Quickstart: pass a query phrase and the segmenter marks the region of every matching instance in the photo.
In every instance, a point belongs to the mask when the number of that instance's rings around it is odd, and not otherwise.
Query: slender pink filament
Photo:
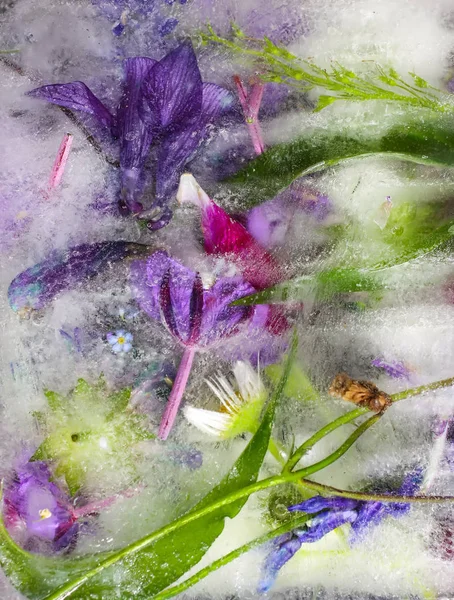
[[[142,490],[144,486],[139,486],[135,488],[129,488],[119,493],[101,500],[92,502],[73,510],[73,516],[77,519],[90,515],[99,513],[108,508],[121,498],[130,498],[135,496],[138,492]]]
[[[73,135],[67,132],[64,136],[59,148],[51,173],[48,186],[50,190],[54,189],[60,184],[66,165],[70,151],[73,139]]]
[[[187,347],[184,352],[178,370],[160,425],[158,436],[161,440],[166,440],[174,424],[183,396],[191,369],[195,354],[195,349],[191,347]]]
[[[264,152],[265,148],[261,129],[258,118],[258,115],[262,99],[264,88],[264,84],[260,83],[253,84],[250,93],[248,94],[239,76],[234,76],[234,81],[236,85],[239,98],[245,119],[254,148],[255,152],[259,155]]]

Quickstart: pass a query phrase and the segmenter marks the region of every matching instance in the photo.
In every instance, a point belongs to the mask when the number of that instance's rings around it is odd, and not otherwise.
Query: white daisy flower
[[[220,410],[216,411],[199,408],[188,405],[184,408],[184,414],[188,421],[202,431],[216,437],[224,439],[231,438],[246,432],[254,432],[259,424],[261,412],[267,397],[267,392],[258,374],[248,362],[238,361],[233,368],[235,382],[234,386],[223,374],[205,380],[220,402]]]

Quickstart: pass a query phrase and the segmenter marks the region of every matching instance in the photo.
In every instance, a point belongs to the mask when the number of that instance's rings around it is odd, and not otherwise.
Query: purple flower
[[[247,229],[264,248],[272,248],[283,244],[295,218],[300,213],[307,214],[320,224],[332,211],[332,205],[328,198],[302,180],[295,182],[274,198],[252,209],[247,216]]]
[[[254,292],[254,288],[240,277],[227,277],[218,279],[211,288],[205,290],[199,273],[195,273],[170,257],[166,252],[157,251],[145,262],[133,262],[131,275],[133,292],[142,309],[152,318],[162,322],[171,334],[185,349],[160,426],[159,435],[160,439],[166,439],[174,423],[186,386],[196,351],[210,348],[239,333],[246,327],[259,328],[265,324],[268,311],[268,306],[240,307],[230,306],[233,301]]]
[[[262,570],[262,576],[257,591],[259,594],[267,592],[273,585],[281,568],[290,560],[301,547],[302,543],[299,538],[297,531],[284,534],[274,539],[272,543],[272,548],[265,561]]]
[[[76,543],[79,527],[75,514],[70,502],[70,498],[51,480],[51,474],[46,464],[40,461],[24,463],[16,469],[13,477],[5,483],[3,500],[4,504],[3,513],[5,525],[11,533],[21,533],[25,547],[32,549],[59,551],[69,548]]]
[[[371,365],[384,370],[387,375],[395,379],[406,379],[408,380],[410,376],[410,372],[403,362],[393,361],[388,362],[381,358],[377,358],[371,361]]]
[[[274,583],[280,569],[299,549],[303,543],[312,543],[321,539],[330,532],[347,523],[351,524],[353,530],[349,541],[353,544],[360,540],[372,525],[377,526],[383,518],[387,516],[398,518],[410,510],[410,504],[401,502],[387,503],[372,501],[363,501],[347,498],[334,496],[330,497],[315,496],[296,505],[288,507],[289,512],[303,512],[314,516],[307,527],[292,532],[274,540],[272,549],[265,561],[263,568],[263,573],[258,591],[263,592],[268,591]],[[422,472],[419,468],[407,475],[397,493],[401,495],[410,496],[414,495],[422,483]]]
[[[120,241],[122,242],[103,242],[92,244],[84,244],[64,250],[55,250],[43,261],[17,275],[11,283],[8,290],[8,297],[11,308],[15,311],[26,311],[32,309],[38,310],[43,308],[65,289],[81,283],[86,279],[97,274],[104,268],[131,255],[138,254],[146,250],[146,246]]]
[[[163,251],[157,251],[146,261],[137,261],[133,263],[131,272],[133,291],[140,306],[152,318],[162,322],[171,334],[184,346],[203,350],[239,333],[243,327],[251,323],[253,327],[259,327],[265,322],[268,310],[267,306],[247,307],[235,307],[229,306],[233,301],[254,292],[254,288],[239,276],[219,278],[210,289],[204,289],[200,275],[187,268]]]
[[[172,193],[176,190],[179,176],[185,164],[192,156],[206,134],[209,125],[230,109],[234,97],[226,90],[214,84],[202,82],[192,45],[185,43],[159,61],[144,57],[129,58],[125,62],[125,79],[121,101],[115,116],[82,82],[48,85],[30,91],[29,95],[62,106],[90,114],[118,140],[120,148],[121,194],[120,206],[123,212],[142,213],[144,207],[141,201],[146,181],[144,166],[152,145],[156,146],[155,197],[151,206],[147,207],[149,215],[162,211],[161,216],[155,221],[149,221],[149,229],[157,229],[168,223],[172,214],[168,206]]]

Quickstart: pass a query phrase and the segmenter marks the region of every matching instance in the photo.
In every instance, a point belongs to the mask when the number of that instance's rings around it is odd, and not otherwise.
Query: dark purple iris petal
[[[158,151],[158,155],[156,175],[156,195],[158,204],[162,204],[176,190],[181,173],[186,163],[190,160],[205,136],[209,125],[231,109],[234,103],[234,97],[229,91],[214,84],[204,83],[202,87],[202,99],[199,112],[191,116],[184,125],[164,138]]]
[[[8,291],[8,297],[11,308],[16,311],[26,308],[41,309],[54,299],[61,291],[79,284],[88,278],[95,275],[113,263],[140,251],[142,247],[126,242],[102,242],[93,244],[84,244],[61,251],[53,251],[46,259],[21,273],[11,282]]]
[[[171,270],[169,269],[164,276],[161,281],[159,301],[165,323],[172,335],[178,338],[179,334],[178,327],[176,322],[172,299],[171,295],[170,284]]]
[[[152,139],[151,131],[143,122],[139,116],[139,104],[141,100],[141,86],[148,72],[157,63],[153,59],[142,57],[136,57],[125,60],[125,79],[123,95],[118,111],[118,116],[120,147],[120,154],[122,198],[132,212],[140,212],[142,206],[137,200],[142,195],[144,182],[142,177],[144,164],[149,152]]]
[[[37,98],[74,110],[81,111],[92,115],[104,126],[114,132],[115,126],[115,121],[114,117],[104,105],[91,91],[84,83],[78,81],[70,83],[47,85],[30,91],[27,95]]]
[[[195,55],[191,44],[185,42],[172,52],[168,54],[152,68],[148,74],[143,86],[143,93],[144,97],[142,117],[150,128],[167,134],[183,128],[189,120],[199,118],[202,104],[202,82]]]
[[[203,284],[200,276],[197,272],[196,275],[190,300],[190,331],[188,339],[189,344],[194,344],[198,341],[200,334],[202,322],[203,314],[204,297]]]

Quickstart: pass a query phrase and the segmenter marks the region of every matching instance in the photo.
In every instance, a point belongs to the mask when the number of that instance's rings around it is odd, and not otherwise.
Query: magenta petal
[[[149,126],[158,127],[160,131],[174,131],[180,129],[186,125],[188,120],[199,116],[202,103],[202,81],[195,54],[191,44],[183,43],[175,50],[167,55],[151,69],[144,83],[143,89],[145,102],[142,116]]]
[[[69,83],[48,85],[31,90],[27,95],[47,101],[70,109],[84,112],[92,115],[104,126],[113,130],[115,127],[115,120],[113,116],[100,100],[96,97],[86,85],[79,81]]]

